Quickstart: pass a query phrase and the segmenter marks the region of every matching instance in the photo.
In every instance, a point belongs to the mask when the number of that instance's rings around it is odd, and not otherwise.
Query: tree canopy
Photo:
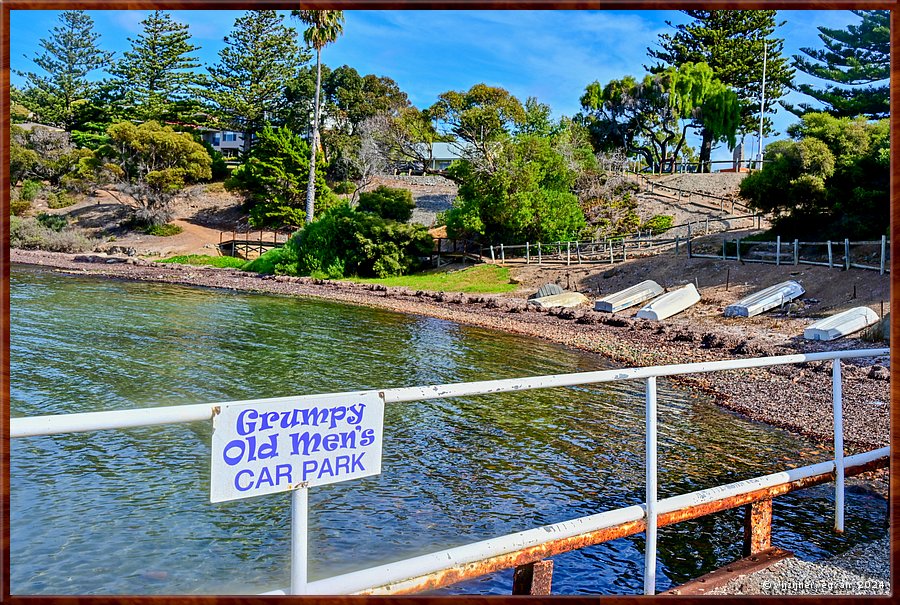
[[[89,77],[90,73],[104,68],[112,59],[113,53],[101,50],[98,46],[100,35],[93,30],[93,19],[82,10],[69,10],[59,13],[59,24],[52,29],[50,37],[39,40],[44,52],[34,57],[33,62],[47,74],[43,75],[33,72],[15,72],[26,78],[27,83],[21,98],[28,108],[35,112],[42,123],[63,128],[69,132],[78,126],[77,106],[87,102],[98,87]]]
[[[283,17],[273,10],[252,10],[236,19],[232,32],[224,38],[226,45],[219,53],[219,63],[208,68],[208,89],[201,93],[214,103],[228,125],[244,134],[244,154],[249,151],[254,134],[260,131],[265,122],[274,120],[286,107],[285,84],[297,77],[301,65],[310,58],[297,46],[297,32],[283,23]]]
[[[649,69],[656,73],[670,66],[678,66],[688,63],[706,63],[720,82],[734,89],[740,102],[741,112],[741,133],[753,132],[759,127],[764,47],[766,56],[765,114],[775,113],[775,102],[783,96],[793,81],[793,71],[783,53],[784,39],[772,37],[778,25],[775,10],[687,10],[681,11],[692,18],[691,22],[674,26],[676,33],[662,33],[659,38],[659,49],[649,47],[648,56],[661,62]],[[715,136],[711,129],[704,128],[701,132],[700,162],[707,171]],[[771,120],[764,117],[764,135],[773,133]]]
[[[796,90],[812,97],[824,105],[827,112],[838,117],[849,117],[864,115],[870,118],[883,118],[889,115],[890,39],[890,12],[886,10],[856,10],[852,12],[862,19],[858,25],[849,25],[844,29],[819,27],[819,37],[824,45],[823,49],[801,48],[806,57],[794,54],[792,64],[796,69],[831,83],[822,88],[807,84],[796,85]],[[799,116],[815,109],[809,104],[801,104],[797,107],[784,106]]]
[[[110,71],[114,77],[112,84],[122,93],[124,102],[131,108],[130,114],[141,120],[158,120],[173,116],[175,103],[193,97],[200,76],[193,70],[201,65],[192,54],[200,48],[191,44],[188,26],[173,20],[170,14],[157,9],[141,22],[144,31],[134,39],[128,38],[132,48],[123,53],[123,57]]]

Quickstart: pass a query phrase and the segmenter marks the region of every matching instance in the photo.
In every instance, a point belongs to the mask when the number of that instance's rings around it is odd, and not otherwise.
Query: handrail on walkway
[[[764,524],[771,522],[771,498],[799,488],[835,479],[835,531],[843,531],[845,471],[852,474],[887,465],[888,447],[845,458],[843,443],[841,359],[889,356],[888,347],[645,367],[356,392],[350,394],[378,394],[386,404],[630,380],[645,380],[645,454],[646,488],[645,503],[538,528],[314,582],[306,582],[306,515],[297,515],[307,492],[306,488],[293,491],[294,527],[292,549],[292,594],[402,594],[436,588],[504,568],[533,565],[544,557],[625,536],[646,531],[644,594],[654,594],[656,579],[656,527],[743,505],[755,506],[753,518]],[[656,412],[656,377],[754,368],[832,360],[832,411],[834,423],[834,457],[831,461],[681,495],[657,501]],[[224,402],[191,405],[18,418],[10,419],[10,434],[13,438],[210,420]],[[296,402],[319,395],[226,402],[230,404]],[[755,553],[768,543],[768,531],[749,548]],[[266,594],[287,594],[285,590]]]

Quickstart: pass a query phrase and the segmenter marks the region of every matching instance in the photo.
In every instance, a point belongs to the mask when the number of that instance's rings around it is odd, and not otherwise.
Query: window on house
[[[227,132],[223,133],[223,140],[227,142],[235,142],[237,137],[237,133],[233,132]]]

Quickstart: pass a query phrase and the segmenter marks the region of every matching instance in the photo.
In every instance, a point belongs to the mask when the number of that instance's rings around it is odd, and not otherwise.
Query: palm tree
[[[316,49],[317,73],[314,108],[314,114],[309,177],[306,204],[306,223],[312,222],[314,214],[315,190],[315,164],[319,133],[321,75],[321,63],[320,59],[321,49],[328,44],[336,41],[343,31],[343,11],[335,10],[293,10],[291,15],[298,18],[309,26],[304,32],[304,39],[308,46]]]

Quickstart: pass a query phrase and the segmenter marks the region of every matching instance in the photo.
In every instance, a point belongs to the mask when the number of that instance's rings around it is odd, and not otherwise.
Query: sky
[[[345,11],[344,35],[323,50],[322,61],[332,67],[349,64],[362,74],[372,73],[393,78],[418,108],[429,107],[441,92],[468,89],[479,82],[503,87],[523,101],[530,95],[551,106],[554,116],[572,115],[580,110],[579,99],[587,85],[596,80],[602,83],[628,75],[643,76],[649,63],[647,47],[657,47],[659,33],[674,31],[665,21],[677,24],[691,20],[677,11],[371,11]],[[15,71],[39,71],[31,59],[41,51],[39,43],[58,22],[58,11],[16,11],[10,11],[10,57],[12,86],[22,86],[25,81]],[[775,34],[785,40],[785,55],[799,54],[801,47],[821,48],[817,26],[843,28],[860,20],[848,11],[797,11],[779,11],[779,22],[786,22]],[[171,11],[175,19],[189,25],[194,44],[202,48],[197,54],[203,64],[215,64],[224,39],[242,11]],[[142,29],[140,23],[149,11],[108,11],[87,11],[94,21],[102,49],[114,51],[118,59]],[[780,107],[773,124],[779,133],[765,142],[785,137],[785,128],[798,119]],[[756,136],[745,141],[745,158],[756,152]],[[722,144],[712,159],[731,159],[731,154]],[[791,103],[812,101],[797,92],[784,98]],[[795,81],[823,84],[798,71]],[[286,22],[302,33],[302,23],[289,17]],[[697,141],[688,140],[696,149]]]

